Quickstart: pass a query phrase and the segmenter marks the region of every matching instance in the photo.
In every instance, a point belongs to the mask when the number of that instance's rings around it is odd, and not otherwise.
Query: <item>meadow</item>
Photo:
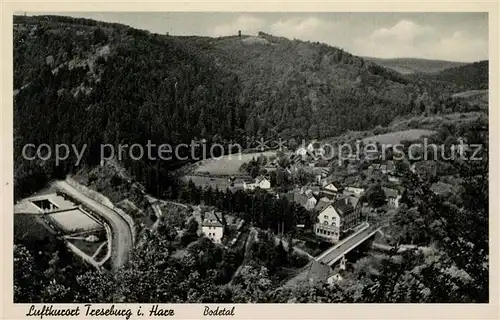
[[[224,175],[236,175],[240,173],[239,170],[242,164],[248,162],[253,158],[257,158],[261,155],[268,157],[276,155],[277,151],[268,151],[264,152],[260,152],[244,154],[237,154],[224,156],[220,158],[216,159],[209,159],[203,160],[197,163],[194,172],[197,174]]]

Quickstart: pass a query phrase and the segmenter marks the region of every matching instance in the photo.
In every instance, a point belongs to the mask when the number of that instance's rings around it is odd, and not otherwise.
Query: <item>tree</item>
[[[368,189],[365,195],[366,199],[370,206],[377,208],[385,204],[386,200],[386,196],[380,184],[377,184]]]
[[[238,276],[234,279],[233,302],[238,303],[252,303],[263,302],[267,291],[271,288],[271,281],[269,277],[267,268],[263,267],[244,266]]]

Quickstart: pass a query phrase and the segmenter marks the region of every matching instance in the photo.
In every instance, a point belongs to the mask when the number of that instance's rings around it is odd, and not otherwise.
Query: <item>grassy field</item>
[[[394,132],[378,135],[368,137],[361,140],[365,143],[374,143],[378,142],[383,145],[395,145],[400,143],[404,140],[410,140],[408,141],[417,140],[423,136],[430,136],[436,133],[435,131],[423,129],[411,129],[407,130]]]
[[[213,175],[235,175],[239,173],[239,169],[243,163],[249,162],[252,158],[256,158],[262,155],[267,157],[271,156],[276,155],[276,151],[265,151],[267,152],[262,152],[243,154],[237,154],[224,156],[219,159],[209,159],[203,160],[197,163],[194,172],[198,174],[207,173]]]

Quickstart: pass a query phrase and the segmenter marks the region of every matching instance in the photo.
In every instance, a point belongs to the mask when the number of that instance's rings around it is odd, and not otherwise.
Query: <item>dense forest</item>
[[[429,91],[437,90],[442,94],[443,92],[452,93],[474,90],[484,90],[488,89],[489,73],[489,62],[485,60],[464,65],[445,69],[440,72],[428,73],[418,73],[407,76],[414,81],[426,87]]]
[[[472,63],[464,66],[456,67],[444,70],[437,74],[429,76],[434,79],[439,81],[453,83],[458,86],[464,91],[469,90],[481,90],[488,89],[488,85],[489,77],[488,79],[489,69],[489,62],[487,60]]]
[[[40,144],[73,144],[80,149],[87,144],[83,165],[93,166],[100,162],[100,144],[139,144],[145,147],[149,140],[154,144],[168,143],[174,146],[183,142],[187,143],[200,137],[213,141],[228,141],[242,136],[241,129],[246,123],[245,106],[239,99],[239,85],[236,77],[221,70],[201,57],[191,54],[180,45],[164,37],[124,27],[90,27],[85,19],[80,28],[69,28],[57,18],[41,18],[33,24],[27,23],[15,29],[15,87],[21,89],[14,96],[14,115],[16,196],[28,193],[44,182],[43,176],[54,177],[72,170],[76,159],[70,159],[57,168],[50,160],[46,163],[36,163],[24,160],[21,156],[22,147],[27,143]],[[157,181],[166,180],[169,162],[131,161],[124,155],[123,161],[132,174],[145,181],[148,186],[158,186]],[[39,179],[24,179],[25,175]]]
[[[21,149],[26,143],[73,144],[80,149],[87,144],[82,166],[98,164],[101,143],[146,145],[149,139],[154,144],[168,143],[172,145],[204,138],[210,143],[242,141],[252,137],[313,138],[334,136],[349,130],[358,130],[388,124],[395,116],[421,113],[429,108],[434,98],[444,92],[448,95],[458,90],[455,85],[444,83],[439,91],[421,81],[415,81],[337,48],[322,44],[275,37],[262,33],[257,36],[212,38],[159,35],[117,24],[104,23],[91,20],[52,16],[27,17],[15,16],[14,23],[14,115],[16,197],[32,192],[49,179],[73,170],[74,157],[57,167],[49,160],[38,163],[22,160]],[[172,164],[164,161],[131,161],[125,156],[123,160],[127,169],[154,194],[162,194],[170,182],[169,173]]]

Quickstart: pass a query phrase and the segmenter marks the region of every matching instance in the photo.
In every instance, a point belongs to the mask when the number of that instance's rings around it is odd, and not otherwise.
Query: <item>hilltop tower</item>
[[[241,30],[238,31],[238,36],[241,37]]]

